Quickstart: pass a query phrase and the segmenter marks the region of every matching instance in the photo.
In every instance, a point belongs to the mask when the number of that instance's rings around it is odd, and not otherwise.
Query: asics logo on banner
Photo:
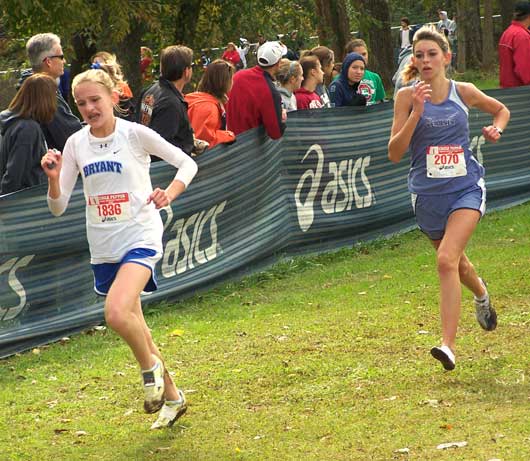
[[[367,208],[376,203],[369,180],[366,174],[366,170],[370,164],[370,156],[360,157],[355,160],[348,159],[337,162],[328,162],[327,167],[331,180],[323,184],[323,173],[326,165],[324,152],[319,144],[314,144],[307,151],[301,162],[306,162],[310,156],[313,161],[312,168],[307,169],[300,178],[295,193],[295,199],[298,221],[301,230],[306,233],[311,227],[315,218],[315,209],[319,204],[324,214],[332,214],[351,210],[354,205],[358,209]],[[359,186],[363,187],[366,193],[361,195]],[[316,198],[320,196],[320,204]]]
[[[207,209],[194,214],[186,218],[181,218],[172,223],[173,212],[170,206],[163,209],[168,215],[164,227],[164,234],[169,234],[169,239],[165,245],[161,269],[162,274],[166,279],[182,273],[213,260],[220,254],[221,248],[218,242],[218,218],[225,208],[228,201],[224,201]]]
[[[10,320],[16,318],[23,310],[27,303],[26,291],[20,281],[17,277],[16,272],[20,269],[27,266],[36,255],[29,255],[19,258],[16,257],[8,260],[0,265],[0,285],[1,289],[0,302],[0,322]],[[9,288],[4,289],[4,280]]]
[[[98,161],[87,165],[83,167],[83,171],[85,178],[93,174],[104,173],[116,173],[121,174],[122,167],[122,163],[115,161]]]

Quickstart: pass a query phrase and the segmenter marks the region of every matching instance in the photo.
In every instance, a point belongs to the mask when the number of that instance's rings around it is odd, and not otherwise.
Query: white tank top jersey
[[[111,263],[119,262],[128,251],[135,248],[150,248],[162,254],[162,240],[163,226],[159,211],[153,203],[147,204],[148,197],[153,191],[149,172],[151,163],[150,154],[161,158],[178,169],[175,179],[181,181],[187,187],[197,172],[197,166],[194,160],[177,147],[164,140],[158,133],[142,125],[117,118],[114,133],[105,138],[97,138],[91,135],[88,126],[72,135],[67,141],[63,153],[62,169],[60,176],[61,196],[56,199],[48,198],[48,205],[52,213],[57,216],[64,214],[79,173],[81,173],[86,204],[86,224],[92,264]]]

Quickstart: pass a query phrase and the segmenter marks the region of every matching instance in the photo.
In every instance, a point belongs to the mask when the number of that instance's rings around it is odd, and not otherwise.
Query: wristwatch
[[[503,130],[495,126],[494,127],[500,136],[502,136],[503,132]]]

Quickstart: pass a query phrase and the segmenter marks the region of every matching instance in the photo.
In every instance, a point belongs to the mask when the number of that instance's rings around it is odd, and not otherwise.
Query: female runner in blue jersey
[[[107,324],[123,338],[132,351],[142,370],[144,393],[144,409],[148,414],[162,410],[152,429],[171,426],[186,410],[186,400],[181,390],[177,389],[165,367],[160,353],[152,338],[142,312],[140,296],[143,291],[150,292],[156,290],[155,265],[162,255],[162,239],[163,227],[159,209],[168,205],[184,191],[197,172],[197,164],[180,149],[167,142],[157,133],[144,126],[114,117],[113,107],[119,102],[119,96],[109,75],[101,70],[89,70],[76,76],[72,84],[73,94],[80,113],[87,125],[68,139],[62,155],[50,150],[42,159],[41,165],[48,177],[48,205],[53,215],[60,215],[65,211],[79,174],[81,174],[86,202],[86,221],[95,292],[106,297],[104,311]],[[150,166],[150,154],[154,154],[179,169],[174,179],[166,189],[152,188],[149,172]]]
[[[411,164],[408,183],[417,222],[420,228],[430,239],[437,252],[437,266],[440,283],[440,305],[442,329],[442,345],[431,349],[432,356],[440,362],[447,371],[455,368],[455,343],[461,307],[461,283],[473,293],[477,320],[482,328],[489,331],[494,330],[497,324],[497,315],[490,302],[486,286],[465,254],[465,248],[478,222],[485,211],[484,169],[474,156],[470,148],[468,113],[469,108],[476,108],[493,116],[492,124],[482,129],[482,134],[487,141],[497,143],[510,118],[509,110],[500,102],[486,95],[470,83],[456,82],[447,78],[446,69],[452,60],[448,43],[444,36],[427,27],[423,27],[414,35],[412,63],[402,72],[406,81],[417,80],[415,84],[399,91],[395,100],[394,117],[388,149],[390,161],[398,163],[407,151],[411,151]]]

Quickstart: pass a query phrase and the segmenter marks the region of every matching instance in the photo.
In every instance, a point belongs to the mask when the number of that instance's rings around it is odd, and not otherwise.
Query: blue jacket
[[[347,106],[362,106],[366,105],[366,99],[363,95],[358,93],[359,82],[351,85],[348,80],[348,70],[352,63],[358,59],[364,63],[364,60],[360,54],[352,52],[346,55],[343,62],[340,77],[330,85],[329,91],[331,102],[334,107]]]

